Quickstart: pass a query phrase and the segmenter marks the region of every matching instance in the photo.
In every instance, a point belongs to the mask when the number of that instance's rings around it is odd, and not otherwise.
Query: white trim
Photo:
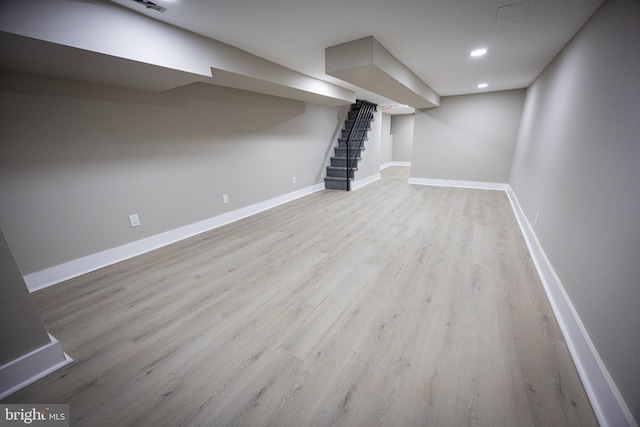
[[[476,181],[449,180],[443,179],[438,179],[418,178],[410,177],[408,181],[409,184],[450,187],[495,190],[501,190],[506,191],[508,187],[508,184],[504,183],[482,182]]]
[[[354,181],[351,185],[351,189],[354,190],[360,188],[364,186],[380,179],[381,179],[381,175],[382,174],[379,173],[375,174],[357,181]]]
[[[409,184],[442,186],[497,190],[504,190],[507,194],[546,293],[599,422],[603,426],[638,426],[606,368],[551,264],[545,254],[513,191],[508,184],[416,178],[409,178]],[[112,264],[244,218],[323,189],[325,184],[318,184],[307,188],[252,205],[196,223],[76,260],[25,276],[25,281],[31,292]],[[57,340],[51,335],[51,343],[5,365],[0,368],[0,384],[9,384],[7,390],[0,390],[0,399],[5,397],[68,364],[72,361],[62,350]],[[360,188],[381,178],[379,173],[353,183],[353,189]]]
[[[24,276],[24,280],[30,292],[34,292],[61,282],[131,258],[176,242],[239,220],[296,199],[325,189],[324,183],[308,187],[261,202],[226,213],[208,219],[123,245],[77,259]]]
[[[409,167],[411,166],[411,162],[397,162],[391,161],[393,162],[388,162],[384,164],[380,165],[380,170],[383,170],[389,167],[399,166],[400,167]]]
[[[565,289],[547,257],[509,184],[417,178],[409,178],[409,184],[455,187],[480,189],[501,190],[506,192],[536,268],[559,325],[599,423],[604,427],[624,426],[639,427],[637,423],[599,355]]]
[[[392,162],[392,165],[395,166],[407,167],[411,167],[411,162],[401,162],[396,161]]]
[[[622,426],[639,427],[599,355],[566,291],[546,255],[531,225],[527,219],[512,189],[508,185],[507,194],[539,275],[572,357],[598,420],[602,426]]]
[[[73,361],[68,355],[64,353],[57,339],[49,334],[50,343],[45,345],[10,362],[0,367],[0,383],[3,387],[0,390],[0,400],[37,381],[42,378],[67,365]]]
[[[395,166],[393,164],[393,162],[386,162],[388,163],[381,164],[379,168],[380,172],[381,171],[389,167]]]

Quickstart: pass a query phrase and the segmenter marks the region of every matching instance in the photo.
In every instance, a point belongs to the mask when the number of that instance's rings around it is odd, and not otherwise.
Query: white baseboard
[[[391,167],[393,166],[393,162],[386,162],[388,163],[381,164],[379,168],[379,170],[383,170],[389,167]]]
[[[506,191],[537,270],[570,352],[600,425],[604,427],[609,426],[613,427],[622,426],[639,427],[607,370],[587,332],[578,314],[540,244],[532,227],[528,221],[513,191],[508,187]]]
[[[509,184],[503,183],[484,182],[472,181],[452,180],[438,179],[418,178],[410,177],[408,181],[409,184],[423,185],[465,188],[477,189],[500,190],[507,190]]]
[[[0,367],[0,400],[33,383],[42,378],[67,365],[73,361],[69,356],[64,353],[59,343],[54,337],[49,334],[50,339],[50,343],[18,358]]]
[[[638,427],[629,409],[608,372],[551,264],[545,254],[514,193],[508,184],[416,178],[409,178],[409,184],[457,187],[506,191],[551,305],[599,422],[603,426],[623,426]],[[76,260],[25,276],[25,281],[31,292],[98,269],[198,234],[211,230],[323,189],[324,183],[312,186],[196,223]],[[62,350],[57,340],[51,336],[51,343],[0,368],[0,382],[7,390],[0,390],[0,399],[64,366],[72,361]],[[381,178],[379,173],[353,183],[353,189],[362,187]]]
[[[360,188],[364,186],[380,179],[381,179],[381,175],[382,174],[378,173],[357,181],[354,181],[351,185],[351,189],[354,190]]]
[[[176,242],[239,220],[277,206],[324,189],[324,183],[322,183],[242,208],[192,224],[172,230],[137,241],[74,260],[24,276],[24,280],[30,292],[33,292],[125,260]]]
[[[404,167],[409,167],[411,166],[411,162],[388,162],[384,164],[383,163],[380,167],[380,170],[387,169],[385,168],[397,166]]]

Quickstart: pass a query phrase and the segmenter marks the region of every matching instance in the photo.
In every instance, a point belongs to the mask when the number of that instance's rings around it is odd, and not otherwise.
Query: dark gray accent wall
[[[598,353],[636,420],[640,423],[640,3],[635,0],[608,0],[528,89],[510,183],[530,223],[540,214],[535,232]]]

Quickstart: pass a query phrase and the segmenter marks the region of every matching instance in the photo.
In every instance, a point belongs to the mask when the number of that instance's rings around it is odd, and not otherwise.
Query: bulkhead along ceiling
[[[445,96],[528,87],[541,71],[561,50],[604,0],[353,0],[342,2],[330,0],[153,0],[167,10],[163,13],[147,8],[131,0],[112,0],[117,3],[159,20],[229,44],[307,75],[352,89],[359,93],[359,89],[325,73],[325,48],[365,37],[372,36],[438,94]],[[484,57],[471,57],[469,53],[478,48],[488,49]],[[478,88],[479,83],[487,83],[486,88]]]
[[[354,0],[340,2],[329,0],[31,0],[2,0],[0,4],[0,67],[149,90],[161,91],[192,83],[216,84],[328,105],[342,105],[358,97],[384,106],[415,103],[420,109],[438,105],[439,97],[528,87],[544,68],[563,48],[601,4],[603,0]],[[479,57],[470,55],[478,48],[487,52]]]

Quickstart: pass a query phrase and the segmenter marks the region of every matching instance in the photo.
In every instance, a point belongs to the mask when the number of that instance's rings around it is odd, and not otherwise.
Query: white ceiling
[[[325,74],[325,48],[371,35],[441,96],[445,96],[528,87],[537,76],[597,9],[604,0],[537,0],[505,10],[507,19],[512,12],[528,12],[526,17],[498,22],[498,7],[520,2],[516,0],[353,0],[340,2],[331,0],[152,0],[168,10],[163,13],[145,8],[132,0],[111,0],[114,2],[154,18],[234,46],[307,75],[354,90],[359,97],[384,105],[394,103]],[[488,48],[488,54],[480,58],[469,58],[469,52],[480,47]],[[488,82],[488,89],[477,89],[479,82]]]

